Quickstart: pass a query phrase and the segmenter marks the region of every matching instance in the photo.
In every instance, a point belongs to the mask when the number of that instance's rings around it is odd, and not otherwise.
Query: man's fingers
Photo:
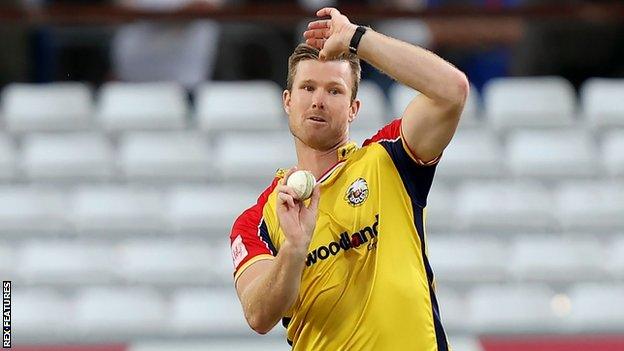
[[[337,15],[340,15],[340,12],[335,8],[329,7],[325,7],[327,8],[323,8],[316,12],[318,17],[331,16],[332,18]]]
[[[327,29],[315,29],[311,30],[306,30],[303,34],[306,39],[317,39],[328,38],[329,36],[329,30]]]
[[[310,22],[308,25],[308,29],[325,29],[330,27],[331,20],[316,20],[316,21]]]
[[[278,197],[280,201],[281,204],[287,204],[288,206],[289,207],[294,208],[295,206],[294,200],[292,196],[286,193],[282,192],[281,191],[278,195]]]
[[[279,185],[276,190],[279,192],[277,193],[285,193],[291,196],[292,198],[297,199],[297,195],[295,191],[292,188],[285,185]]]
[[[313,39],[306,39],[306,44],[310,45],[320,50],[321,49],[322,49],[326,40],[327,39],[317,39],[311,38]]]

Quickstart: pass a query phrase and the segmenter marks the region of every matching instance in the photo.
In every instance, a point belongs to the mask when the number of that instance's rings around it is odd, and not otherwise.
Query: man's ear
[[[291,97],[290,92],[289,90],[285,90],[284,89],[282,99],[283,97],[283,107],[287,115],[288,114],[289,116],[290,112],[290,107]]]
[[[356,99],[352,101],[350,108],[349,115],[349,123],[353,122],[357,117],[357,115],[361,106],[361,102],[360,100],[356,98]]]

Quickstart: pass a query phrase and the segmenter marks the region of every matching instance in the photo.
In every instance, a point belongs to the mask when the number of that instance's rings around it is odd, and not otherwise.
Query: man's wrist
[[[355,33],[358,26],[358,25],[350,23],[345,29],[343,33],[343,37],[342,37],[345,49],[345,52],[350,52],[349,47],[351,40],[351,39]]]
[[[280,252],[285,251],[289,256],[293,255],[296,257],[300,256],[304,257],[307,255],[309,246],[309,241],[299,241],[286,239],[282,245]]]

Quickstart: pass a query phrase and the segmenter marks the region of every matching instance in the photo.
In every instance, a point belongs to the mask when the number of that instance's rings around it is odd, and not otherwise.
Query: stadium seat
[[[248,334],[250,329],[245,320],[240,303],[233,288],[221,289],[180,289],[174,293],[172,304],[173,308],[170,326],[178,333],[183,335],[188,334],[200,333],[217,335],[230,334]]]
[[[212,257],[211,263],[215,273],[215,282],[227,286],[232,285],[234,274],[234,268],[229,238],[223,240],[219,240],[218,244],[213,246]]]
[[[468,311],[465,296],[454,290],[443,287],[438,283],[436,286],[436,296],[438,303],[441,320],[446,332],[451,332],[449,333],[467,331],[469,327]]]
[[[271,81],[242,81],[220,82],[213,81],[198,87],[195,91],[196,118],[201,129],[216,132],[226,130],[272,130],[281,129],[286,130],[287,120],[282,104],[282,90],[277,84]]]
[[[507,263],[508,251],[503,242],[493,239],[469,237],[442,237],[437,235],[428,237],[428,251],[429,259],[437,281],[471,283],[504,281],[507,273]]]
[[[456,193],[443,183],[438,182],[434,182],[427,199],[426,229],[431,232],[432,231],[448,230],[456,228]]]
[[[164,203],[162,194],[158,189],[139,188],[109,185],[92,185],[78,188],[71,195],[68,212],[68,219],[76,228],[79,232],[87,234],[125,234],[133,232],[155,232],[159,233],[167,229],[163,216]]]
[[[387,108],[386,107],[386,100],[384,94],[377,84],[371,81],[361,81],[358,89],[357,98],[361,100],[362,103],[356,119],[351,125],[351,129],[355,130],[359,129],[368,130],[376,128],[380,128],[394,118],[394,116],[390,116]]]
[[[620,127],[624,127],[624,79],[591,78],[585,81],[580,90],[580,95],[583,114],[592,127],[601,128]]]
[[[506,77],[504,78],[495,78],[486,83],[483,91],[485,112],[488,123],[498,129],[507,129],[519,127],[543,128],[550,127],[565,127],[573,125],[575,121],[576,105],[576,96],[574,88],[568,81],[559,77]]]
[[[118,261],[116,272],[129,284],[144,283],[159,285],[168,284],[173,286],[180,285],[209,284],[212,280],[211,262],[212,250],[208,244],[200,242],[180,242],[167,239],[143,239],[124,242],[117,245]]]
[[[620,130],[609,132],[603,137],[602,148],[601,147],[603,166],[611,176],[620,177],[624,177],[624,129]]]
[[[506,285],[502,286],[492,285],[481,285],[469,293],[468,301],[472,328],[478,333],[494,333],[499,332],[518,333],[536,331],[544,332],[556,328],[558,321],[551,309],[551,300],[556,294],[545,285]]]
[[[590,181],[566,181],[559,184],[556,193],[556,202],[555,213],[564,229],[569,231],[580,230],[598,230],[602,231],[609,230],[619,230],[624,229],[624,187],[621,182],[614,181],[610,182]]]
[[[22,281],[34,284],[46,284],[50,285],[63,284],[110,284],[114,282],[112,269],[116,263],[109,247],[100,244],[57,241],[43,241],[27,242],[17,256],[17,269]]]
[[[519,236],[512,245],[508,259],[511,273],[516,278],[523,281],[560,282],[568,283],[578,280],[587,280],[606,279],[606,274],[603,265],[605,254],[603,247],[599,242],[590,238],[579,238],[557,237],[539,235]]]
[[[624,285],[614,282],[608,284],[580,283],[572,288],[569,295],[571,302],[570,324],[579,332],[620,332],[624,327]]]
[[[6,135],[0,133],[0,180],[7,181],[15,178],[17,172],[16,161],[16,149],[14,143],[12,139]]]
[[[195,132],[140,132],[127,134],[121,138],[119,150],[119,163],[123,174],[127,179],[140,181],[147,180],[169,180],[173,181],[190,180],[206,180],[211,178],[213,171],[211,149],[205,137]]]
[[[178,233],[199,233],[203,235],[214,234],[225,239],[236,218],[246,209],[255,204],[262,190],[256,190],[248,186],[234,186],[230,185],[220,186],[192,186],[176,186],[167,193],[167,205],[165,217],[171,227]]]
[[[139,130],[180,129],[186,125],[186,119],[189,111],[186,93],[183,87],[175,83],[144,83],[110,82],[103,85],[100,90],[97,111],[97,120],[104,129],[112,131]]]
[[[609,247],[609,253],[608,258],[606,262],[605,267],[613,276],[620,279],[624,278],[624,235],[619,235]]]
[[[140,287],[93,287],[80,290],[75,298],[76,323],[74,327],[85,337],[105,337],[108,342],[120,340],[132,335],[153,334],[162,334],[167,321],[168,306],[162,296],[152,289]]]
[[[72,133],[70,134],[39,134],[29,135],[24,138],[22,147],[23,151],[22,160],[22,166],[28,178],[35,180],[64,180],[68,181],[81,180],[107,180],[113,175],[112,156],[112,149],[107,139],[100,135],[89,133]]]
[[[463,351],[485,351],[478,338],[473,336],[463,336],[455,337],[451,335],[447,338],[452,350]]]
[[[496,137],[487,131],[473,129],[471,130],[458,131],[444,152],[436,174],[440,178],[463,179],[467,177],[499,177],[505,174],[505,167],[501,150],[501,146]]]
[[[68,335],[73,333],[72,325],[74,319],[74,315],[70,300],[62,294],[46,287],[42,288],[18,288],[15,282],[12,287],[12,310],[13,340],[21,340],[36,340],[48,342],[54,337],[61,335]]]
[[[296,165],[297,162],[293,138],[287,131],[260,134],[256,133],[229,133],[220,135],[215,151],[215,160],[219,168],[221,177],[229,181],[238,181],[261,182],[265,187],[269,185],[273,179],[278,168],[288,168]]]
[[[17,83],[11,84],[4,89],[2,95],[2,114],[6,122],[6,128],[13,132],[56,131],[82,130],[88,128],[91,124],[91,116],[93,112],[92,91],[86,84],[71,82],[60,82],[47,84],[25,84]]]
[[[45,233],[50,234],[64,232],[70,229],[65,217],[66,200],[63,193],[56,189],[27,186],[11,186],[5,185],[0,188],[0,231],[4,234],[34,234]]]
[[[4,277],[7,280],[15,280],[16,277],[15,272],[15,264],[14,249],[6,243],[0,243],[0,276]]]
[[[497,181],[486,182],[468,181],[459,186],[456,204],[459,230],[506,232],[520,232],[530,230],[549,230],[556,229],[557,225],[552,212],[552,196],[549,190],[539,183],[528,181],[517,182]]]
[[[515,132],[509,137],[507,145],[507,158],[509,167],[516,176],[521,176],[563,179],[564,178],[593,176],[601,171],[597,150],[592,139],[585,132],[564,130],[558,131],[530,131],[524,130]]]
[[[390,90],[390,99],[392,107],[392,117],[395,118],[401,116],[413,98],[420,94],[419,92],[399,83],[395,83]],[[464,128],[469,128],[478,126],[480,123],[478,116],[479,110],[479,94],[476,88],[471,86],[471,89],[466,102],[461,116],[460,125],[460,131]]]

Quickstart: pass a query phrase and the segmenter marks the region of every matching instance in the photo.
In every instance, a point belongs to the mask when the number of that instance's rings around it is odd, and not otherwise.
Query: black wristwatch
[[[357,54],[357,50],[362,36],[366,32],[367,28],[362,26],[358,26],[355,31],[350,41],[349,48],[350,52],[354,54]]]

